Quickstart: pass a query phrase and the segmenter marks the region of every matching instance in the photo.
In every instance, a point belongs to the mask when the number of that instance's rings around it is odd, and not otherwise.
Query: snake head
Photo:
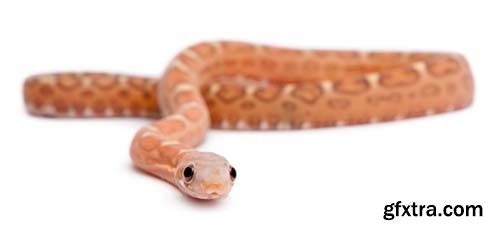
[[[179,164],[177,167],[176,176],[177,186],[185,193],[192,197],[199,199],[205,199],[209,200],[222,198],[227,196],[233,185],[236,175],[236,171],[228,162],[224,157],[213,153],[199,152],[195,152],[184,155],[186,156]]]

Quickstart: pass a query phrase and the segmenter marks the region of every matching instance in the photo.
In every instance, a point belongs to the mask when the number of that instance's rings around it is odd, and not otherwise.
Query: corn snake
[[[180,52],[172,61],[160,79],[128,75],[92,72],[80,73],[67,72],[35,75],[28,78],[24,86],[24,96],[27,109],[31,114],[54,117],[112,117],[127,116],[157,118],[153,123],[140,129],[133,139],[130,151],[134,164],[144,170],[166,180],[187,195],[201,199],[216,199],[227,196],[236,177],[236,171],[225,158],[214,153],[200,152],[194,149],[204,138],[208,128],[255,130],[300,129],[373,123],[404,119],[447,112],[464,108],[472,103],[474,89],[471,72],[465,58],[459,54],[418,52],[375,52],[291,49],[236,42],[221,41],[196,44]]]

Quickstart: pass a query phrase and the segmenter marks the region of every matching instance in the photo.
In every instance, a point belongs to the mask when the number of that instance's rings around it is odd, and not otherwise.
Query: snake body
[[[461,109],[471,104],[473,97],[473,84],[471,71],[464,57],[458,54],[417,52],[375,52],[291,49],[238,42],[201,42],[180,52],[172,61],[160,79],[136,76],[104,73],[57,73],[34,75],[25,80],[24,97],[28,111],[35,115],[58,117],[107,117],[128,116],[157,118],[154,122],[142,128],[136,133],[131,146],[131,157],[136,166],[170,182],[187,195],[201,199],[214,199],[225,197],[231,189],[237,172],[223,157],[213,153],[200,152],[194,149],[204,138],[209,128],[257,130],[290,129],[300,129],[382,122],[435,114]]]

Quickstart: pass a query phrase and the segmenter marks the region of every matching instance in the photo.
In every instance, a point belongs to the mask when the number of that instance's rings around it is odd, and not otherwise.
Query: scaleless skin
[[[255,45],[237,42],[212,42],[196,44],[180,52],[171,63],[160,80],[134,76],[102,73],[60,73],[37,75],[27,79],[24,88],[25,102],[29,112],[35,115],[55,117],[109,117],[126,116],[160,118],[137,132],[131,146],[131,157],[136,166],[175,185],[187,195],[201,199],[216,199],[226,196],[232,188],[235,172],[225,158],[213,153],[198,152],[194,149],[204,138],[209,128],[236,129],[298,129],[382,122],[435,114],[461,109],[471,104],[473,97],[473,86],[472,75],[464,57],[456,54],[436,53],[367,52],[345,51],[299,50]]]

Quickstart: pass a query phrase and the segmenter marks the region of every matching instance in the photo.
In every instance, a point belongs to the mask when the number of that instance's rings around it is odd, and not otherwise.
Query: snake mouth
[[[220,193],[216,192],[212,192],[208,194],[208,197],[211,199],[216,199],[222,197],[222,195]]]
[[[205,192],[204,197],[203,199],[212,200],[216,199],[220,199],[225,198],[228,194],[228,193],[221,190],[212,190],[214,191]]]

